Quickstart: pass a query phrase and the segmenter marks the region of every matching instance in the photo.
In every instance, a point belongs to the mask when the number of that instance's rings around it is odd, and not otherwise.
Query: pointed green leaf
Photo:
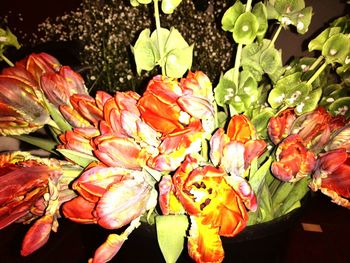
[[[188,218],[184,215],[168,215],[164,216],[156,216],[156,222],[157,236],[158,242],[166,263],[175,263],[180,255],[183,249],[184,245],[184,241],[188,227],[189,223],[188,222]]]
[[[67,122],[60,112],[58,108],[57,108],[52,104],[44,97],[43,96],[44,103],[50,114],[55,124],[61,131],[63,133],[67,131],[72,130],[72,126]]]
[[[47,138],[41,138],[28,135],[20,135],[16,136],[11,136],[17,139],[33,145],[39,147],[39,148],[49,152],[57,155],[57,153],[55,150],[57,146],[57,143]]]
[[[276,216],[281,216],[289,212],[290,212],[292,207],[296,207],[295,203],[301,202],[300,201],[310,190],[308,186],[310,181],[310,178],[306,177],[293,184],[293,186],[291,191],[289,191],[288,198],[287,197],[276,212]]]
[[[65,149],[57,149],[57,151],[61,153],[63,156],[72,161],[78,165],[82,166],[80,167],[85,167],[91,163],[91,162],[98,161],[98,159],[93,156],[83,153],[71,150]]]
[[[239,16],[243,13],[244,13],[244,6],[240,1],[236,1],[234,5],[227,9],[223,16],[222,20],[221,21],[223,30],[232,32],[236,21]]]
[[[232,32],[233,36],[235,42],[241,44],[249,44],[253,42],[256,37],[259,28],[259,24],[258,20],[256,16],[250,12],[246,12],[242,14],[237,18],[237,19]]]

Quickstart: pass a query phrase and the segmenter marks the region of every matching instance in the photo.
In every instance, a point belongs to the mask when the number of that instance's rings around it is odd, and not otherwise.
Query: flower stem
[[[306,84],[309,85],[311,85],[317,78],[322,72],[326,67],[328,65],[325,61],[325,63],[321,65],[313,75],[307,82]]]
[[[157,36],[158,49],[160,54],[160,61],[161,61],[160,65],[163,77],[164,76],[165,76],[164,66],[162,61],[163,59],[163,50],[160,41],[160,29],[161,31],[160,18],[159,13],[158,0],[153,0],[154,6],[154,14],[156,26]]]
[[[320,63],[322,61],[324,57],[323,56],[319,56],[321,57],[318,57],[316,61],[312,64],[308,70],[310,71],[315,69]]]
[[[241,56],[243,47],[243,44],[238,44],[236,54],[234,68],[234,79],[233,79],[236,86],[238,89],[239,83],[239,72],[241,60]],[[246,7],[245,12],[249,12],[251,10],[252,0],[248,0],[246,4]]]
[[[0,56],[9,66],[14,67],[14,65],[7,57],[2,54],[0,54]]]
[[[273,44],[274,46],[274,44],[277,39],[277,38],[279,35],[283,26],[281,25],[283,24],[280,24],[271,41],[268,48],[270,48]]]

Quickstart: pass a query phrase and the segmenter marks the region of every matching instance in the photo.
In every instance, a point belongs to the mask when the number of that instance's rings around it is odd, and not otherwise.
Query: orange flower
[[[179,211],[177,202],[181,203],[184,209],[191,217],[191,226],[188,247],[190,256],[198,262],[221,262],[223,258],[224,254],[221,242],[219,236],[223,236],[232,237],[239,233],[246,225],[248,218],[247,212],[242,200],[237,192],[240,189],[234,189],[227,183],[225,178],[227,175],[224,170],[210,165],[200,166],[195,158],[188,156],[183,163],[177,170],[174,175],[172,181],[173,186],[169,187],[169,180],[161,182],[162,191],[160,191],[160,204],[164,212],[170,212]],[[176,196],[179,201],[174,201],[172,195]]]
[[[186,79],[182,79],[180,83],[176,80],[159,76],[154,77],[149,83],[145,92],[138,102],[138,107],[140,111],[142,119],[153,128],[165,135],[184,128],[191,122],[191,117],[197,119],[204,119],[213,118],[213,113],[214,111],[211,103],[212,101],[212,93],[208,94],[209,93],[208,89],[211,84],[208,78],[203,74],[198,72],[194,73],[190,72]]]

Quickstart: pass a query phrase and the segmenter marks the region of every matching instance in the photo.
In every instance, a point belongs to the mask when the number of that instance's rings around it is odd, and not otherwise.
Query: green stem
[[[164,69],[162,59],[163,61],[163,50],[160,41],[160,31],[161,27],[160,22],[159,9],[158,4],[158,0],[153,0],[154,6],[154,14],[156,26],[157,36],[158,49],[160,54],[160,61],[161,61],[160,65],[163,77],[164,75],[165,77],[165,71]]]
[[[282,28],[283,28],[282,24],[280,24],[271,41],[268,48],[270,48],[273,44],[274,46],[275,41],[276,41],[278,36],[279,36],[280,33]]]
[[[238,89],[239,83],[239,72],[241,60],[241,56],[243,47],[243,44],[238,44],[236,54],[234,68],[234,74],[233,79],[236,86]],[[246,4],[245,12],[249,12],[251,9],[252,4],[252,0],[248,0]],[[232,117],[232,112],[230,112],[231,114]]]
[[[2,54],[0,54],[0,56],[9,66],[14,67],[14,65],[7,57]]]
[[[311,85],[317,78],[322,72],[326,67],[327,65],[326,61],[325,63],[321,65],[318,69],[313,75],[307,82],[306,84],[309,85]]]
[[[312,64],[308,70],[309,71],[311,71],[315,69],[320,63],[323,59],[325,57],[321,56],[319,57],[318,57],[316,61]]]
[[[234,82],[238,89],[239,71],[241,59],[241,55],[243,47],[243,44],[238,44],[235,60],[234,73]]]

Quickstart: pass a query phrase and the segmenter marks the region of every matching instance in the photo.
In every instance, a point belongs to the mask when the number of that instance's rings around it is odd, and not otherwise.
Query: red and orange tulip
[[[224,256],[224,252],[221,244],[220,236],[234,236],[245,228],[248,217],[247,211],[239,194],[226,182],[225,178],[228,174],[221,168],[217,168],[211,165],[200,166],[198,161],[189,155],[175,173],[170,186],[169,178],[165,177],[160,183],[161,188],[159,201],[164,213],[175,213],[179,210],[179,203],[191,218],[191,223],[190,236],[188,242],[189,255],[197,262],[221,262]]]
[[[319,190],[326,195],[332,198],[332,201],[337,204],[345,207],[350,208],[350,154],[346,152],[345,148],[338,148],[340,149],[335,149],[320,155],[315,172],[313,175],[313,180],[310,185],[313,191]]]
[[[249,166],[252,160],[260,156],[264,151],[266,147],[266,142],[263,140],[257,140],[254,126],[246,116],[242,115],[237,115],[232,117],[228,126],[227,135],[221,127],[214,133],[210,140],[210,144],[211,148],[210,153],[210,158],[214,165],[222,165],[226,171],[232,175],[243,177],[244,170]]]
[[[189,124],[191,120],[191,116],[197,119],[205,119],[210,118],[213,114],[213,107],[211,103],[210,104],[212,97],[208,98],[208,85],[211,85],[201,73],[190,73],[186,79],[182,79],[180,83],[177,80],[159,76],[154,77],[149,83],[145,92],[138,102],[138,106],[143,120],[152,127],[163,134],[168,134],[182,129]]]
[[[276,151],[276,161],[273,162],[271,166],[271,170],[274,176],[283,181],[293,182],[305,177],[309,175],[313,172],[314,167],[316,163],[316,157],[313,152],[310,151],[306,148],[304,140],[298,135],[296,134],[289,136],[280,143]]]
[[[14,152],[14,153],[0,155],[0,181],[2,188],[0,191],[0,229],[5,227],[14,222],[21,222],[28,223],[39,217],[27,233],[24,239],[22,246],[21,254],[25,256],[33,252],[44,245],[48,240],[51,230],[57,231],[57,217],[59,217],[59,208],[62,203],[75,197],[74,191],[68,189],[69,184],[82,170],[69,163],[52,159],[41,159],[24,152]]]
[[[76,222],[83,223],[96,223],[108,229],[118,229],[128,224],[133,220],[143,214],[147,210],[152,208],[148,206],[153,196],[152,191],[154,191],[153,187],[146,182],[146,173],[115,167],[108,167],[96,166],[86,170],[74,183],[72,187],[79,192],[80,196],[63,205],[63,212],[66,217]]]

